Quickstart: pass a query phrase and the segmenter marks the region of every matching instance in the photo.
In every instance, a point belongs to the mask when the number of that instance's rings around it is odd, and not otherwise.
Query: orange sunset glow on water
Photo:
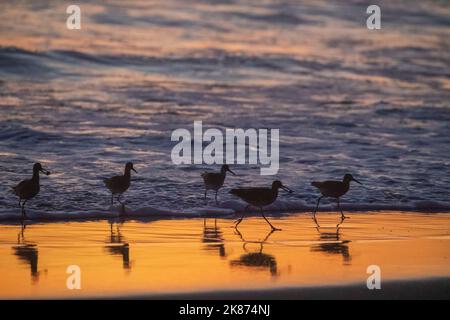
[[[327,1],[323,0],[99,0],[79,1],[79,28],[71,28],[67,2],[44,0],[1,2],[0,20],[0,299],[104,298],[141,298],[194,297],[310,299],[311,290],[318,289],[316,298],[372,298],[399,299],[407,297],[450,298],[450,72],[450,2],[435,0],[392,0],[379,3],[379,28],[369,28],[368,0]],[[368,280],[377,267],[381,273],[381,290],[369,288]]]
[[[110,226],[108,221],[35,224],[26,226],[22,238],[20,225],[0,226],[0,267],[2,271],[0,294],[2,298],[32,298],[149,295],[176,292],[262,288],[278,288],[301,286],[365,283],[368,276],[366,270],[369,265],[377,265],[381,268],[383,280],[446,277],[450,276],[450,235],[448,214],[427,215],[412,213],[399,215],[395,213],[356,214],[336,228],[339,221],[338,215],[330,213],[319,217],[320,229],[308,215],[295,215],[274,220],[284,231],[271,233],[261,218],[246,219],[238,233],[231,225],[229,220],[208,218],[206,222],[202,219],[154,221],[126,221]],[[65,269],[70,265],[79,265],[81,272],[81,290],[67,290],[66,283],[68,276]]]

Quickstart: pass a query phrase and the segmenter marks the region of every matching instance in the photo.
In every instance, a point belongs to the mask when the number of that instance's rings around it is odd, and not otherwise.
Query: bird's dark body
[[[311,184],[319,189],[323,196],[328,197],[339,198],[347,193],[349,189],[349,183],[346,183],[342,181],[328,181],[320,182],[316,181],[311,183]]]
[[[105,179],[104,178],[104,182],[107,187],[111,192],[113,194],[119,194],[123,193],[129,188],[130,184],[130,177],[128,174],[128,178],[125,174],[124,176],[115,176],[111,178]]]
[[[20,200],[29,200],[33,198],[39,193],[40,189],[39,179],[34,177],[31,179],[29,179],[21,181],[17,186],[13,187],[13,190],[14,194],[18,196]]]
[[[213,172],[208,172],[210,173],[204,173],[201,175],[204,181],[205,188],[208,189],[206,190],[211,189],[216,191],[220,189],[223,185],[225,180],[226,174],[221,172],[217,173]]]
[[[278,193],[278,189],[266,188],[241,188],[237,189],[231,189],[230,193],[240,198],[246,202],[252,205],[257,207],[261,207],[269,205],[273,203],[277,199]]]

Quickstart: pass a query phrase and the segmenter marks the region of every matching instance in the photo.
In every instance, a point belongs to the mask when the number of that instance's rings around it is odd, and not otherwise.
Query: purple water
[[[30,212],[38,214],[73,213],[108,213],[110,197],[101,179],[122,172],[125,162],[133,161],[137,170],[129,190],[124,196],[131,211],[141,214],[159,213],[228,213],[243,206],[227,193],[231,188],[241,186],[268,186],[276,178],[295,191],[293,195],[281,194],[273,210],[308,210],[314,206],[318,193],[310,184],[311,180],[340,179],[349,171],[366,186],[353,185],[342,201],[347,209],[368,210],[380,208],[427,210],[431,209],[450,210],[449,192],[450,178],[450,5],[441,1],[382,1],[382,29],[371,31],[365,25],[367,1],[227,1],[170,1],[82,1],[82,30],[66,30],[65,4],[52,1],[4,3],[0,12],[0,218],[21,214],[10,188],[31,174],[32,163],[40,160],[53,174],[41,179],[41,193],[29,203]],[[280,128],[280,170],[277,176],[260,176],[258,165],[232,165],[238,177],[228,177],[219,195],[220,202],[217,210],[211,193],[208,204],[204,202],[201,174],[204,170],[218,170],[219,166],[193,165],[176,166],[171,161],[171,132],[178,128],[192,129],[194,120],[202,120],[205,128]]]

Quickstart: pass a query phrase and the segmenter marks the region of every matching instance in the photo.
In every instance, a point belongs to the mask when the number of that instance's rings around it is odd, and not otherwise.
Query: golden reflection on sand
[[[279,219],[273,218],[284,231],[270,232],[263,220],[256,217],[247,219],[237,231],[231,227],[231,219],[200,219],[145,221],[102,221],[29,224],[24,229],[19,225],[0,225],[0,298],[41,297],[74,297],[100,295],[123,295],[135,293],[155,293],[226,289],[245,289],[263,287],[310,286],[352,282],[365,283],[367,266],[374,264],[381,266],[382,279],[419,278],[450,275],[450,214],[437,214],[393,213],[351,214],[351,219],[341,223],[338,214],[322,214],[318,216],[320,227],[305,213]],[[74,264],[81,267],[81,290],[66,290],[66,267]]]

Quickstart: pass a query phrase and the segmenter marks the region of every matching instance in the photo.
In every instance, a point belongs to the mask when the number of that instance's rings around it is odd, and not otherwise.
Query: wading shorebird
[[[27,179],[20,182],[17,186],[13,187],[13,193],[19,197],[19,205],[22,210],[22,218],[26,217],[25,209],[25,205],[27,201],[33,198],[38,194],[40,190],[39,177],[39,171],[47,175],[51,175],[49,171],[43,169],[41,163],[35,163],[33,166],[33,175],[31,179]]]
[[[226,165],[222,165],[221,170],[219,173],[213,172],[205,172],[201,174],[201,178],[202,177],[204,181],[205,191],[204,195],[205,201],[207,196],[207,191],[211,189],[215,191],[215,198],[216,204],[218,203],[217,199],[217,195],[219,190],[223,185],[225,180],[226,174],[227,171],[235,175],[235,173],[230,169],[228,165],[224,164]]]
[[[271,226],[272,230],[281,230],[274,227],[268,220],[263,213],[263,207],[272,204],[276,200],[278,195],[278,191],[280,188],[290,193],[294,192],[285,186],[279,180],[273,182],[271,188],[243,188],[231,189],[230,193],[240,198],[249,204],[247,206],[244,210],[243,216],[236,221],[236,228],[242,221],[245,215],[245,212],[250,205],[252,205],[259,208],[262,216],[270,226]]]
[[[340,198],[348,192],[350,186],[350,182],[354,181],[362,185],[362,183],[357,180],[350,174],[345,174],[343,181],[325,181],[321,182],[317,181],[312,182],[311,185],[319,189],[322,195],[318,198],[316,207],[313,213],[314,220],[317,211],[319,207],[320,200],[324,197],[329,197],[337,199],[337,204],[340,211],[343,219],[348,218],[344,215],[340,205]]]
[[[129,188],[130,184],[131,176],[130,171],[132,170],[136,173],[138,172],[133,168],[133,163],[129,162],[125,165],[124,175],[120,175],[109,178],[103,180],[106,186],[111,193],[111,205],[113,205],[114,195],[118,194],[117,200],[120,204],[125,205],[120,200],[120,198],[125,191]]]

